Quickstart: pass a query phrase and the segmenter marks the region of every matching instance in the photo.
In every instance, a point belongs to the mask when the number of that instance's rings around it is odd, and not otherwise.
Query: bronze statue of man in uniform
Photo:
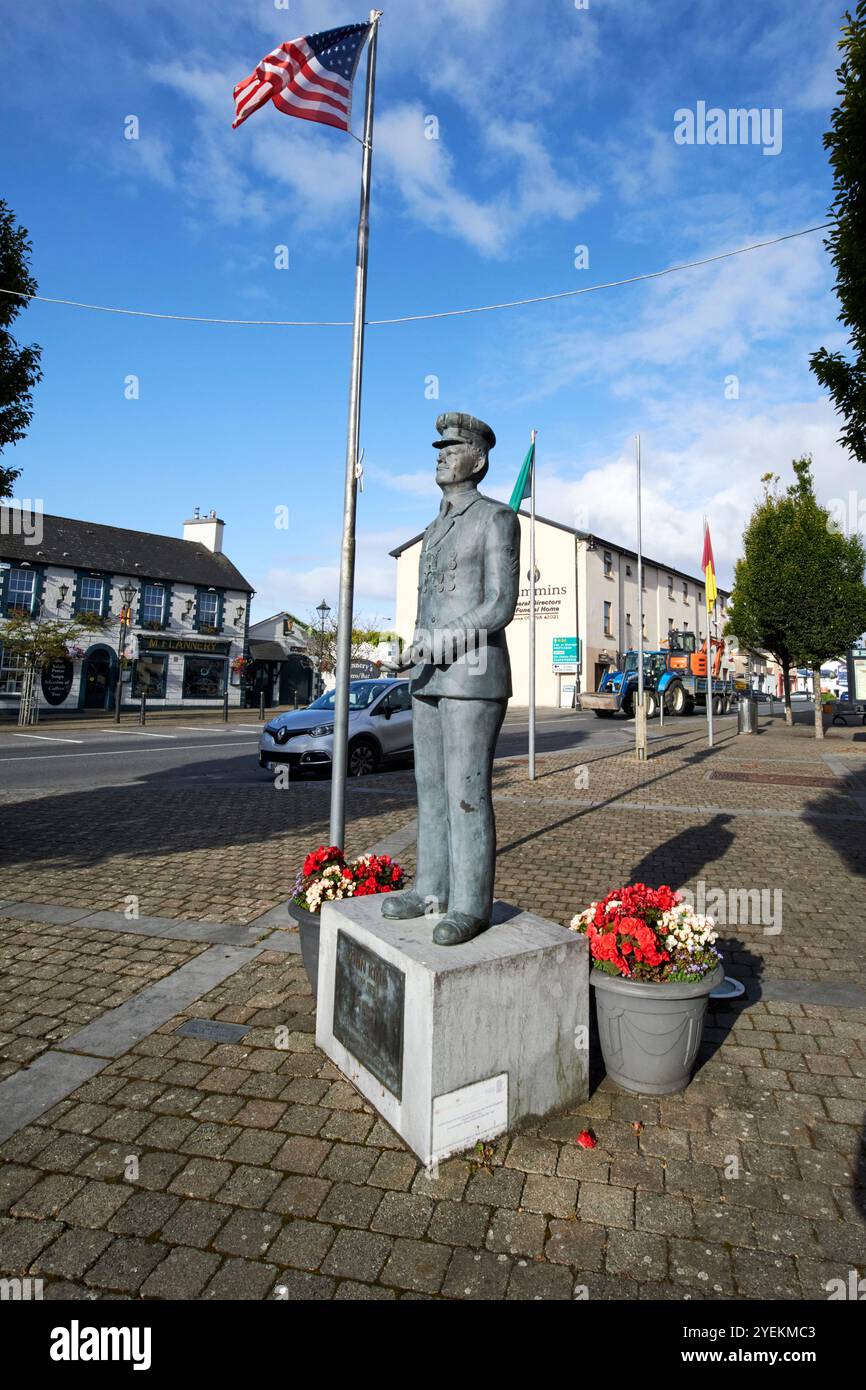
[[[444,494],[439,513],[424,534],[420,559],[418,608],[414,638],[403,664],[410,667],[416,781],[418,797],[417,870],[413,889],[383,897],[382,912],[386,918],[404,919],[445,912],[434,928],[433,941],[441,945],[458,945],[470,940],[490,926],[496,847],[491,785],[493,755],[511,691],[510,666],[504,630],[513,617],[519,591],[519,517],[506,505],[477,492],[488,467],[488,456],[496,441],[491,427],[465,413],[445,413],[438,418],[436,481]]]

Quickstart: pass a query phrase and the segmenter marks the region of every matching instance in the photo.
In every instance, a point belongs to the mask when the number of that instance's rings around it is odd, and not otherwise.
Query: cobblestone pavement
[[[710,1009],[698,1070],[684,1095],[656,1100],[624,1096],[602,1077],[596,1046],[590,1100],[573,1112],[500,1140],[486,1168],[470,1154],[427,1172],[314,1045],[314,1002],[298,957],[263,943],[229,977],[117,1057],[0,1146],[0,1273],[41,1276],[47,1297],[444,1299],[827,1298],[827,1281],[866,1273],[866,993],[862,976],[864,937],[858,890],[866,864],[866,815],[862,800],[866,746],[851,735],[816,746],[796,730],[722,739],[712,757],[703,756],[701,731],[676,731],[644,768],[624,753],[556,754],[539,761],[539,784],[530,790],[520,760],[497,765],[498,895],[562,921],[608,888],[631,878],[711,891],[781,890],[782,922],[729,921],[723,928],[729,970],[748,986],[744,999]],[[193,829],[186,822],[191,799],[138,799],[146,843],[114,858],[80,822],[44,867],[18,861],[11,896],[104,906],[165,873],[188,886],[159,900],[164,915],[243,921],[287,895],[288,865],[325,830],[323,790],[243,805],[199,802]],[[104,952],[108,995],[91,1003],[98,1010],[123,997],[131,971],[181,963],[186,942],[7,921],[0,930],[25,978],[43,962],[59,980],[76,967],[78,939]],[[398,772],[351,793],[353,853],[412,821],[411,779]],[[190,1016],[232,1022],[250,1030],[230,1045],[176,1033]],[[209,859],[222,841],[233,872],[214,867],[220,907],[208,911]],[[717,771],[811,778],[811,784],[722,780]],[[21,1000],[36,1016],[52,1014],[41,993]],[[574,1140],[589,1127],[599,1147],[584,1151]],[[60,887],[64,863],[76,882]]]

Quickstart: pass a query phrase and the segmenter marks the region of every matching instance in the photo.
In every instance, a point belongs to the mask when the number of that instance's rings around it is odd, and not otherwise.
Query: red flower
[[[593,1134],[588,1130],[582,1130],[576,1138],[575,1143],[582,1148],[587,1149],[594,1149],[597,1145],[597,1141]]]

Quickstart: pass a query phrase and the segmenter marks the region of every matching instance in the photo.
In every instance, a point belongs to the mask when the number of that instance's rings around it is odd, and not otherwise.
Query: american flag
[[[232,128],[236,128],[269,99],[284,114],[327,124],[348,132],[350,125],[353,80],[362,49],[371,28],[370,22],[342,27],[299,38],[281,45],[263,59],[252,74],[234,88],[236,113]]]

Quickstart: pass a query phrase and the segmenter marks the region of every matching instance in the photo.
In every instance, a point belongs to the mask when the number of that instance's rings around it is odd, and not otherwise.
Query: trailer
[[[644,652],[644,693],[647,718],[656,717],[663,702],[665,714],[684,716],[698,709],[706,709],[709,688],[715,714],[726,714],[736,696],[733,677],[722,669],[725,645],[722,639],[712,639],[713,658],[709,675],[707,669],[707,644],[705,639],[698,650],[695,633],[672,631],[664,648]],[[633,716],[638,694],[638,651],[631,650],[625,653],[621,668],[609,669],[602,678],[597,691],[580,694],[580,708],[594,712],[599,718],[609,718],[621,710],[628,718]]]

